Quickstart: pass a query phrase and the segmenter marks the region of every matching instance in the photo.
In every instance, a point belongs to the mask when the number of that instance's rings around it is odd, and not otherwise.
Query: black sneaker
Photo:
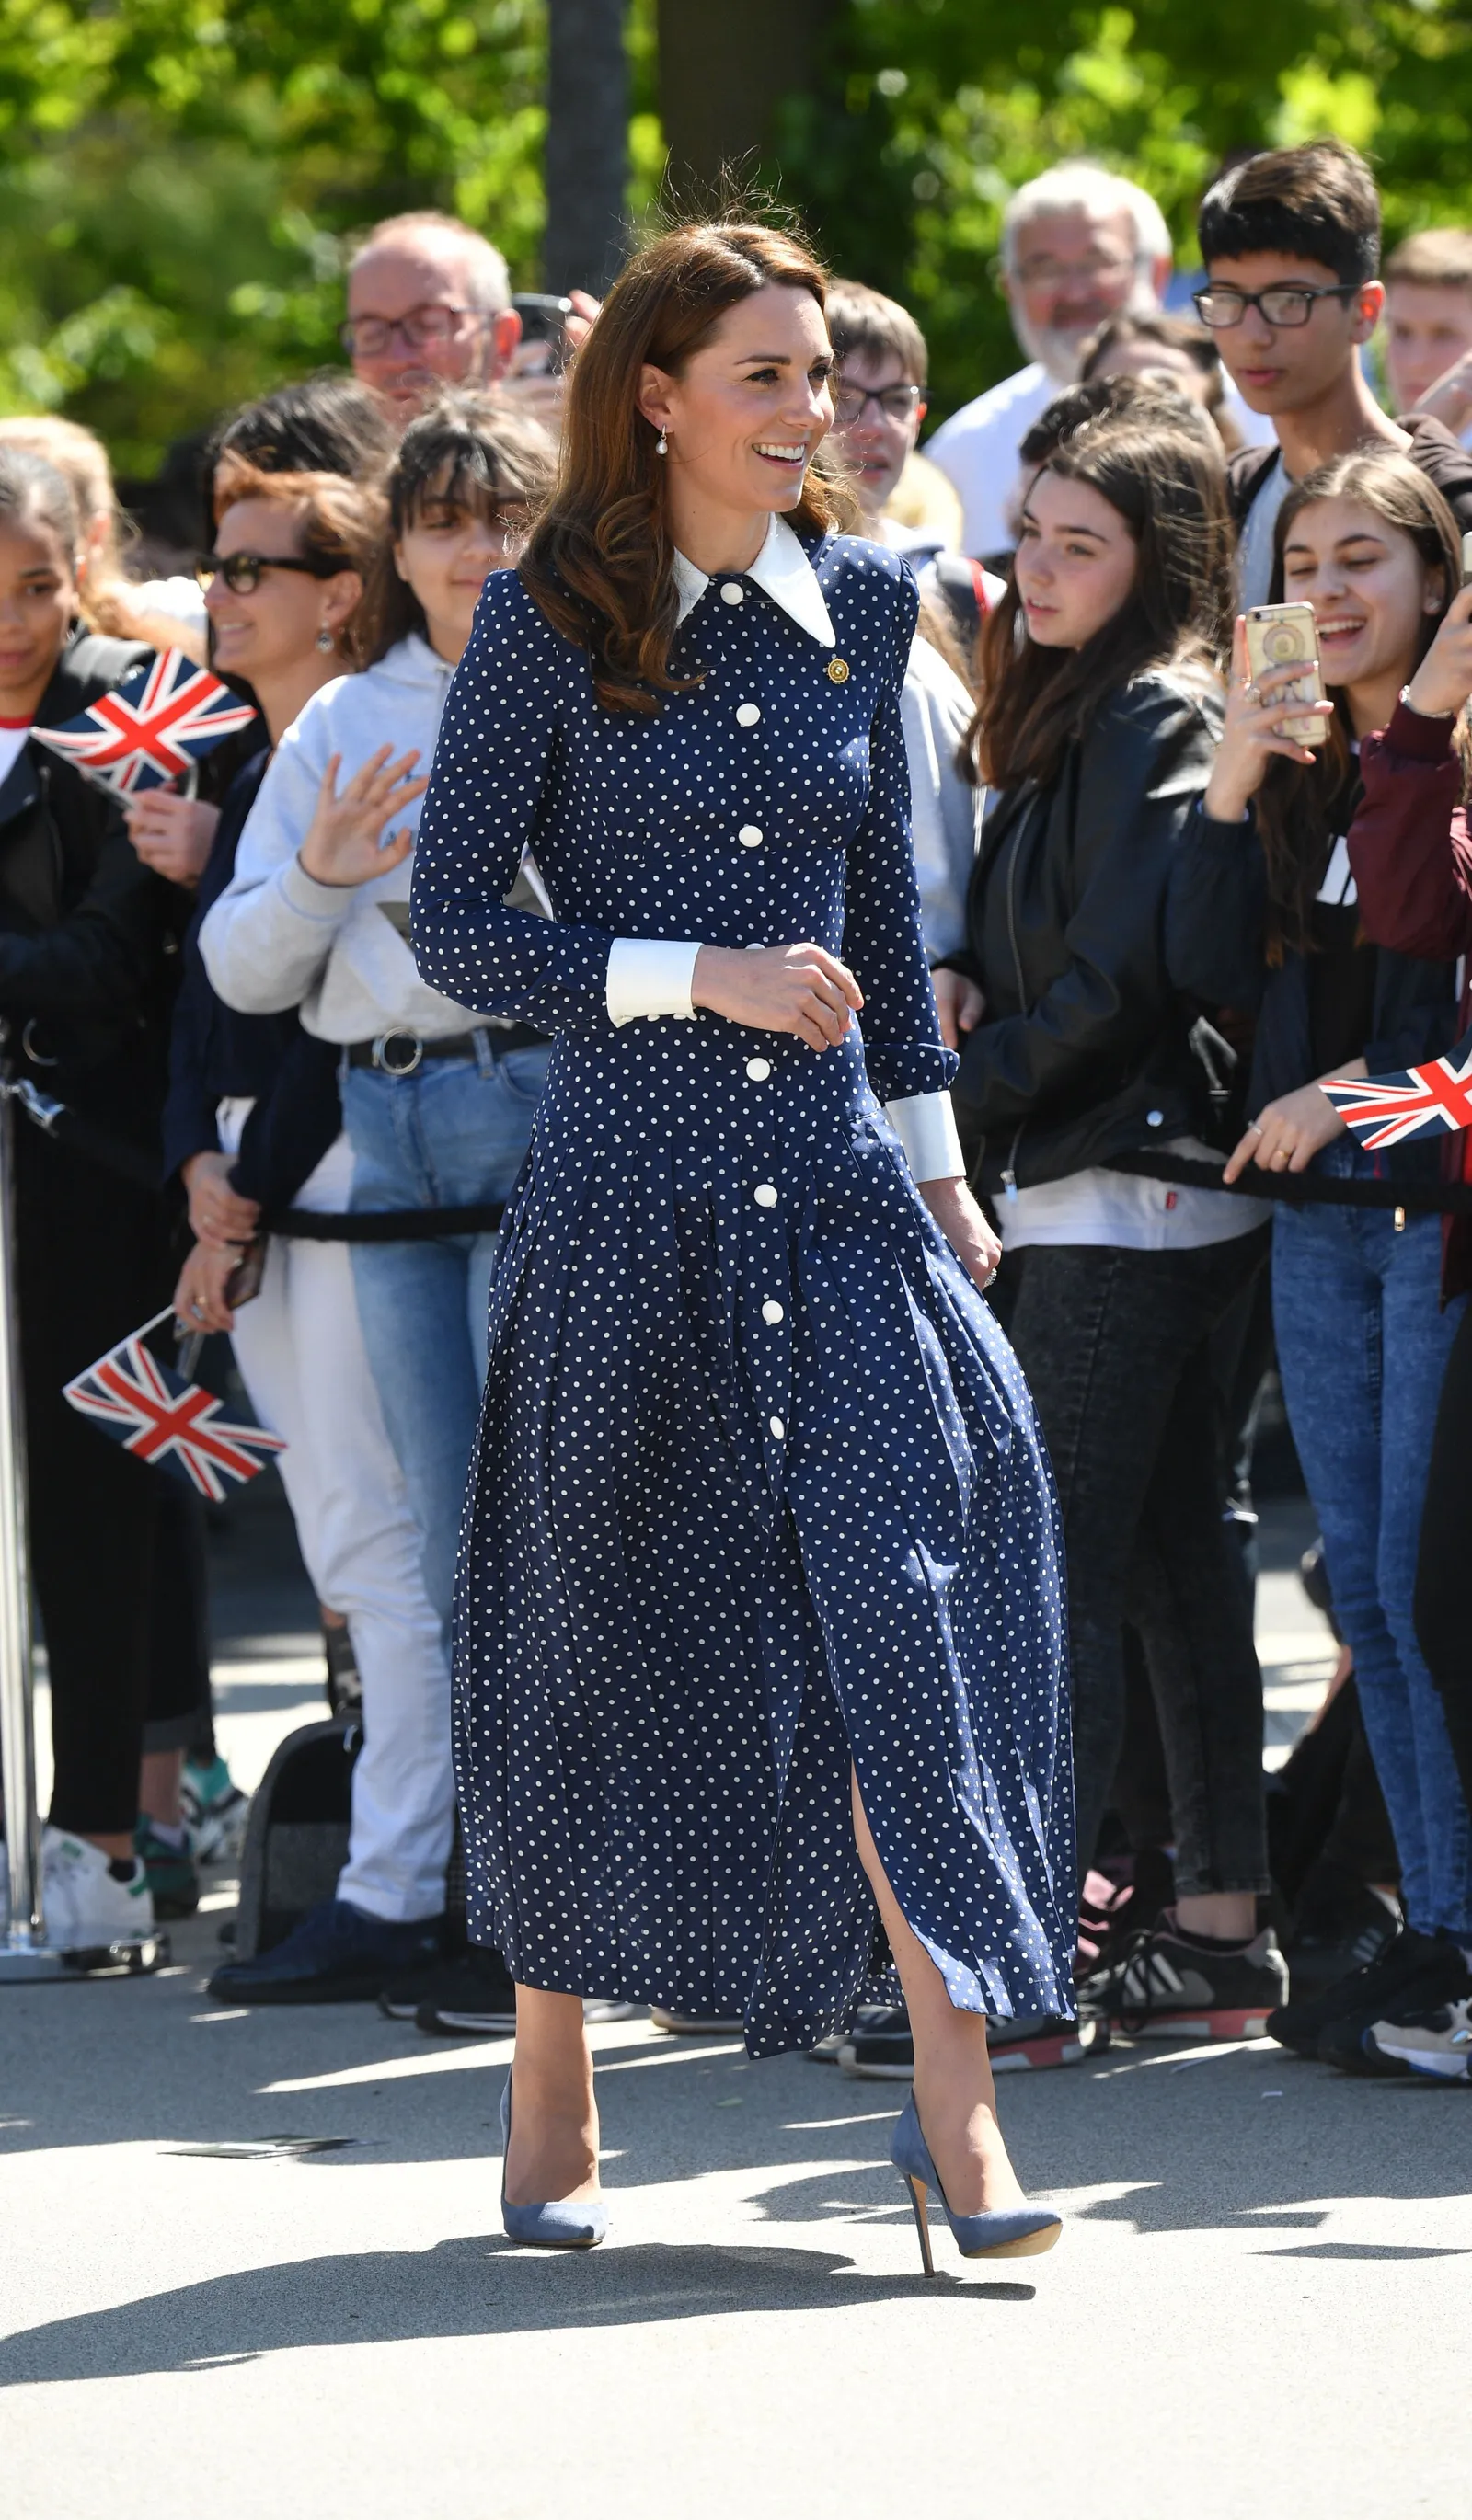
[[[1357,1970],[1369,1965],[1381,1957],[1401,1929],[1399,1918],[1362,1880],[1337,1864],[1321,1861],[1312,1867],[1300,1890],[1292,1935],[1285,1952],[1295,2000],[1316,1998]]]
[[[1141,1929],[1115,1964],[1091,1976],[1078,1992],[1081,2016],[1102,2018],[1129,2037],[1217,2040],[1250,2039],[1264,2036],[1269,2014],[1287,1999],[1289,1973],[1270,1926],[1242,1946],[1188,1935],[1177,1926],[1174,1911],[1166,1909],[1151,1927]]]
[[[907,2011],[902,2005],[883,2006],[862,2006],[848,2040],[840,2048],[838,2059],[843,2074],[857,2079],[909,2081],[913,2079],[914,2051]]]
[[[993,2073],[1055,2068],[1081,2062],[1097,2041],[1101,2025],[1096,2021],[1073,2022],[1041,2015],[988,2020],[988,2047]],[[838,2056],[842,2072],[850,2078],[875,2080],[912,2080],[914,2053],[907,2012],[899,2006],[874,2010],[859,2018]]]
[[[1362,2077],[1408,2076],[1410,2063],[1394,2053],[1391,2045],[1382,2045],[1375,2034],[1383,2026],[1389,2039],[1389,2021],[1398,2014],[1419,2013],[1458,2000],[1472,1990],[1472,1976],[1458,1945],[1444,1939],[1415,1937],[1422,1944],[1429,1942],[1435,1957],[1396,1994],[1381,1997],[1367,2007],[1361,2003],[1326,2025],[1319,2037],[1318,2059],[1352,2075]]]
[[[1361,2035],[1364,2049],[1403,2063],[1410,2074],[1437,2081],[1472,2084],[1472,1971],[1467,1971],[1461,1991],[1433,2005],[1398,2002],[1391,2017],[1378,2020]]]
[[[1357,2018],[1361,2030],[1386,2013],[1387,2005],[1405,1993],[1408,2001],[1418,1978],[1444,1962],[1447,1947],[1442,1941],[1402,1928],[1374,1960],[1351,1973],[1320,1994],[1282,2004],[1268,2017],[1267,2035],[1306,2059],[1317,2060],[1322,2035],[1339,2019]]]
[[[473,1988],[480,1992],[482,1981],[470,1971],[487,1970],[486,1988],[514,2001],[514,1991],[498,1955],[487,1949],[462,1949],[446,1955],[436,1955],[423,1963],[393,1977],[378,1995],[379,2009],[387,2018],[414,2021],[422,2005],[463,1997]]]
[[[251,1959],[227,1962],[208,1980],[207,1993],[230,2004],[292,2004],[375,1999],[383,1988],[417,1963],[422,1966],[439,1955],[442,1945],[443,1918],[402,1923],[386,1921],[336,1898],[310,1911],[281,1943]]]
[[[441,2036],[509,2036],[516,2028],[516,1990],[499,1954],[489,1949],[471,1949],[442,1968],[433,1988],[427,1988],[412,2015],[421,2033]]]

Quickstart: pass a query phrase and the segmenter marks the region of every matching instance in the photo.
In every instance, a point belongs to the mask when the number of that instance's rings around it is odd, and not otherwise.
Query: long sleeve
[[[88,1017],[129,1015],[158,971],[168,893],[162,879],[142,865],[131,845],[120,810],[110,807],[107,832],[83,897],[52,924],[32,933],[0,929],[0,1012],[22,1017],[51,1013]]]
[[[1265,951],[1267,874],[1252,811],[1244,822],[1220,823],[1198,811],[1192,818],[1171,876],[1166,917],[1166,948],[1171,976],[1178,989],[1210,1006],[1257,1007],[1268,976]]]
[[[896,596],[894,658],[870,732],[870,791],[864,817],[849,848],[843,953],[865,997],[860,1020],[867,1067],[876,1096],[887,1102],[945,1091],[956,1071],[956,1056],[943,1046],[922,933],[919,894],[910,831],[909,782],[900,697],[919,602],[913,584],[907,577]]]
[[[1452,720],[1424,718],[1398,704],[1386,732],[1365,739],[1359,758],[1364,792],[1347,837],[1364,931],[1372,942],[1407,956],[1436,961],[1451,960],[1472,948],[1472,841],[1462,801],[1462,770],[1451,743]]]
[[[1101,1077],[1138,1058],[1158,1041],[1173,1011],[1175,992],[1163,950],[1162,930],[1167,884],[1210,771],[1216,743],[1205,713],[1189,697],[1168,688],[1105,714],[1086,738],[1078,764],[1068,905],[1059,939],[1058,969],[1028,1008],[976,1027],[962,1054],[957,1098],[989,1132],[1098,1092]],[[1002,837],[986,880],[1004,887],[1020,880],[1015,859],[1028,834],[1022,819],[1011,837]]]
[[[299,720],[284,735],[266,771],[239,841],[233,878],[203,921],[198,943],[213,988],[227,1005],[244,1013],[269,1014],[297,1008],[317,980],[356,898],[356,886],[320,884],[302,872],[297,856],[312,821],[325,763],[312,740],[313,724]]]
[[[481,601],[473,636],[451,685],[420,825],[411,890],[411,941],[422,978],[475,1012],[529,1022],[545,1032],[611,1036],[613,1028],[606,998],[612,932],[509,909],[503,900],[556,788],[559,768],[558,694],[563,675],[586,667],[585,657],[550,628],[511,570],[492,576]]]
[[[208,1079],[212,999],[202,966],[189,962],[172,1013],[169,1044],[168,1078],[161,1124],[164,1180],[169,1182],[192,1155],[219,1148],[215,1116],[217,1096],[211,1092]]]

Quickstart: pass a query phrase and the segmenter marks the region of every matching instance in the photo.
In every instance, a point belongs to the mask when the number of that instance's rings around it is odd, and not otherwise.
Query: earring
[[[666,429],[662,428],[656,442],[655,451],[658,456],[665,457],[668,454],[667,435]]]
[[[318,651],[326,655],[334,651],[335,642],[333,634],[329,627],[324,623],[317,634],[315,644]]]

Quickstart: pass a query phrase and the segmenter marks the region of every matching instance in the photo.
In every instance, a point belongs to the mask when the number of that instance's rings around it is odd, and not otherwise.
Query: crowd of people
[[[1002,282],[1026,366],[949,418],[926,442],[927,344],[911,312],[861,282],[784,268],[751,283],[822,313],[799,530],[858,534],[919,604],[897,688],[912,869],[950,1088],[943,1137],[930,1085],[898,1078],[888,1107],[920,1188],[966,1173],[1002,1246],[987,1298],[1025,1374],[1056,1486],[1069,1640],[1078,1875],[1052,1881],[1073,1958],[1064,1992],[1033,1954],[1034,2005],[981,1975],[991,2067],[1067,2064],[1102,2033],[1277,2040],[1352,2074],[1472,2078],[1472,1668],[1458,1612],[1472,1374],[1467,1217],[1449,1213],[1468,1137],[1367,1154],[1319,1088],[1446,1053],[1471,1020],[1472,850],[1465,818],[1472,444],[1472,233],[1412,235],[1381,266],[1378,196],[1357,154],[1329,141],[1232,161],[1202,202],[1196,281],[1177,289],[1167,222],[1145,192],[1096,165],[1062,164],[1016,193],[1003,220]],[[558,1213],[558,1184],[537,1176],[513,1230],[319,1241],[271,1231],[282,1212],[497,1208],[523,1182],[557,1037],[584,1032],[587,972],[466,924],[466,847],[494,826],[508,910],[579,939],[575,849],[555,919],[536,832],[564,850],[577,743],[540,734],[525,643],[496,647],[518,571],[621,727],[692,687],[670,643],[715,580],[729,636],[775,606],[816,635],[811,598],[768,541],[746,573],[700,567],[667,530],[658,639],[578,633],[599,601],[569,531],[547,539],[571,373],[627,355],[627,317],[575,295],[559,342],[526,352],[502,256],[459,222],[426,211],[386,222],[351,262],[342,336],[349,366],[280,389],[222,422],[208,451],[199,566],[132,575],[104,449],[72,423],[0,421],[0,1001],[8,1058],[87,1122],[88,1147],[19,1130],[19,1257],[34,1576],[50,1661],[56,1778],[42,1859],[47,1927],[69,1950],[104,1947],[196,1904],[200,1866],[242,1804],[210,1732],[203,1515],[189,1499],[74,1416],[61,1386],[165,1303],[186,1330],[224,1333],[258,1420],[287,1439],[280,1469],[335,1663],[362,1693],[348,1857],[335,1895],[272,1947],[218,1966],[210,1991],[233,2004],[371,1999],[428,2028],[501,2033],[515,2023],[517,1968],[497,1946],[506,1846],[471,1861],[471,1944],[445,1944],[457,1772],[465,1825],[503,1789],[451,1666],[456,1621],[546,1630],[554,1598],[571,1652],[609,1571],[589,1538],[613,1511],[575,1413],[515,1481],[517,1514],[469,1516],[457,1615],[456,1552],[487,1377],[487,1310],[573,1303],[537,1275],[526,1216]],[[1265,1778],[1249,1481],[1259,1396],[1274,1368],[1323,1546],[1313,1575],[1342,1648],[1333,1692],[1281,1773]],[[30,738],[72,717],[161,646],[183,646],[254,699],[257,727],[212,755],[196,792],[115,799]],[[859,1855],[900,1973],[858,1957],[840,2020],[809,2020],[811,2052],[861,2076],[910,2078],[924,1995],[877,1789],[860,1777]],[[677,1861],[615,1778],[595,1820],[587,1744],[551,1751],[502,1673],[550,1833],[644,1831],[641,1897],[684,1901]],[[746,1001],[697,992],[679,928],[608,963],[608,1019],[670,1038]],[[643,1418],[715,1367],[652,1335],[649,1364],[598,1350],[637,1464]],[[580,1217],[608,1214],[608,1269],[719,1277],[721,1237],[644,1242],[573,1159]],[[1283,600],[1312,606],[1326,698],[1305,707],[1292,665],[1254,673],[1243,615]],[[642,1990],[663,2028],[775,2039],[754,1958],[752,2002],[713,1978],[699,2008]],[[678,347],[641,388],[658,479],[685,460]],[[584,800],[643,865],[678,854],[615,784]],[[821,1056],[858,1012],[876,1071],[890,1046],[860,1010],[845,954],[807,1046]],[[568,1853],[570,1968],[646,1928],[588,1913]],[[722,736],[736,803],[763,710],[748,696]],[[669,1797],[698,1793],[707,1745],[669,1740]],[[557,1416],[555,1368],[485,1402]],[[815,1195],[814,1244],[857,1236],[833,1189]],[[805,1577],[824,1633],[845,1633],[815,1543]],[[737,867],[773,853],[770,803],[740,826]],[[618,2010],[631,1972],[612,1963],[579,1993]],[[1073,1869],[1061,1825],[1037,1822],[1044,1870]],[[697,1618],[694,1557],[662,1617]],[[467,761],[471,709],[505,741]],[[477,1554],[527,1550],[491,1581]],[[1385,398],[1365,361],[1383,336]]]

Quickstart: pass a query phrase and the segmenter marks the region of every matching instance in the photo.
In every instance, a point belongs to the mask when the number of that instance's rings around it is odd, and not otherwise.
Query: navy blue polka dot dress
[[[948,1084],[919,926],[898,698],[917,603],[904,565],[880,547],[831,535],[805,545],[837,642],[825,650],[750,577],[713,579],[681,627],[673,660],[705,678],[648,719],[596,704],[587,655],[554,631],[511,571],[491,577],[449,697],[415,853],[412,937],[422,975],[462,1004],[555,1033],[551,1069],[492,1283],[488,1380],[462,1533],[455,1645],[456,1742],[473,1938],[496,1944],[524,1984],[744,2018],[753,2055],[810,2045],[845,2020],[875,1960],[876,1912],[852,1843],[851,1758],[887,1876],[961,2008],[1070,2014],[1075,1868],[1060,1543],[1052,1483],[1025,1382],[992,1315],[927,1213],[880,1103]],[[611,1022],[605,985],[615,938],[692,939],[732,947],[812,940],[845,957],[864,991],[863,1033],[825,1053],[714,1016]],[[528,842],[548,887],[552,921],[503,906]]]

